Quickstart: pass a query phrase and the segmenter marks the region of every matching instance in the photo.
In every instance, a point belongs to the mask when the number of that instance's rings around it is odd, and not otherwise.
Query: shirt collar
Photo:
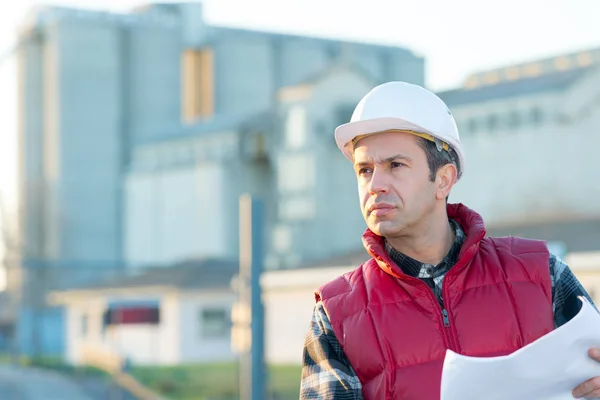
[[[449,251],[442,261],[437,266],[431,266],[432,275],[436,275],[444,273],[456,264],[465,236],[464,232],[458,223],[451,219],[449,221],[455,233],[455,240]],[[416,260],[404,254],[392,247],[386,239],[385,244],[386,250],[390,257],[402,271],[408,275],[416,277],[420,275],[425,263]]]

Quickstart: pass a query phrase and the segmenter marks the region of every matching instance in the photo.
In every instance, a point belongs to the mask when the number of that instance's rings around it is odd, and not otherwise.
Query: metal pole
[[[264,231],[264,211],[262,202],[247,195],[240,197],[240,266],[241,290],[240,297],[241,303],[246,305],[250,312],[250,328],[247,332],[250,336],[250,348],[241,354],[240,389],[240,400],[262,400],[266,399],[265,382],[264,345],[264,313],[261,293],[260,278],[263,267],[264,251],[263,235]]]

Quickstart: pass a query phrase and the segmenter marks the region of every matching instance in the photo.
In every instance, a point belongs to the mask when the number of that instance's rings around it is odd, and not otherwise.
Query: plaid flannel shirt
[[[361,383],[345,355],[333,331],[322,303],[318,302],[315,306],[304,347],[300,400],[363,400]],[[550,254],[549,267],[552,284],[553,307],[555,327],[561,326],[572,318],[579,310],[578,296],[585,296],[593,305],[593,301],[567,265],[557,256]],[[456,262],[465,236],[463,231],[457,223],[450,221],[457,238],[443,261],[436,266],[421,263],[399,252],[386,243],[386,249],[394,262],[407,274],[420,278],[429,284],[441,303],[441,289],[444,276]]]

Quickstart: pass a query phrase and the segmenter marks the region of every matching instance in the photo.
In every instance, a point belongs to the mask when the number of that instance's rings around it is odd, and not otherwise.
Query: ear
[[[447,164],[441,167],[440,167],[436,175],[435,185],[436,187],[436,199],[442,200],[448,197],[452,188],[456,182],[457,178],[457,167],[453,164]]]

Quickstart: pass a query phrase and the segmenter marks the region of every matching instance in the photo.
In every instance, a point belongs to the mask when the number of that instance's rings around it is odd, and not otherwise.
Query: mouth
[[[390,204],[384,203],[377,203],[369,207],[368,212],[369,214],[374,216],[379,217],[386,215],[392,212],[396,207]]]

